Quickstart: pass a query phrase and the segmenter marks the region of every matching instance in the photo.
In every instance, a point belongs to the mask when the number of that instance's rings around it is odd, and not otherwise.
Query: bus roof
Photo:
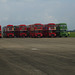
[[[33,24],[36,25],[42,25],[44,24],[38,23]]]
[[[49,23],[46,25],[55,25],[55,23]]]
[[[7,27],[10,26],[14,26],[12,25],[7,25]]]
[[[60,24],[55,24],[58,25],[68,25],[65,23],[58,23]]]
[[[24,24],[20,24],[22,25],[18,25],[21,26],[27,26]]]

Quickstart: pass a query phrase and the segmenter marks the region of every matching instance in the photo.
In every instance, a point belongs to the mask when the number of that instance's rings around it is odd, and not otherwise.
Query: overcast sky
[[[10,24],[17,25],[22,24],[26,24],[26,25],[30,24],[39,23],[45,24],[50,23],[63,23],[63,22],[67,23],[68,27],[68,29],[75,29],[75,0],[0,0],[0,24],[3,26]]]

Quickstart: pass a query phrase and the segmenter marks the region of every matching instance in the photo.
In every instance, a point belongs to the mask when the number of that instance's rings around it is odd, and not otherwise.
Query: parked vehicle
[[[0,39],[2,37],[2,33],[1,26],[0,24]]]
[[[65,23],[58,23],[60,24],[56,24],[56,32],[57,36],[62,37],[68,37],[69,35],[67,31],[67,24]]]
[[[4,27],[3,28],[3,37],[14,37],[14,26],[12,25],[8,25]]]
[[[61,23],[57,24],[53,23],[43,24],[39,23],[35,23],[35,24],[28,25],[26,26],[25,24],[17,25],[16,26],[10,25],[4,26],[2,30],[1,29],[1,24],[0,27],[0,37],[36,37],[34,38],[38,37],[40,38],[43,37],[57,37],[55,36],[60,37],[66,37],[70,36],[70,32],[67,31],[67,24],[65,23]],[[2,33],[2,31],[3,31],[3,32]]]
[[[15,37],[27,37],[27,29],[26,25],[22,24],[21,25],[15,26],[14,25],[15,33],[14,31]]]
[[[43,24],[39,23],[35,23],[37,24],[33,24],[28,26],[29,36],[32,37],[43,37]]]
[[[44,37],[56,37],[56,27],[55,23],[48,23],[50,24],[45,24],[45,26],[43,28],[43,33]]]

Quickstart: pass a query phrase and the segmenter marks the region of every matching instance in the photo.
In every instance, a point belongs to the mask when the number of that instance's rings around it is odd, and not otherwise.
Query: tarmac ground
[[[75,75],[75,38],[1,38],[0,41],[0,75]]]

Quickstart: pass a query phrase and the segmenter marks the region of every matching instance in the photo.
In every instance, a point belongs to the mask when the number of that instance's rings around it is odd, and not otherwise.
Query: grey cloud
[[[66,22],[68,25],[69,30],[71,27],[71,29],[75,28],[74,22],[75,16],[74,17],[75,10],[74,6],[75,8],[74,2],[69,2],[68,0],[68,4],[66,0],[65,2],[61,0],[2,0],[5,1],[1,3],[0,1],[0,22],[2,26],[3,24],[3,26],[7,24],[17,24],[15,25],[19,24],[23,24],[21,23],[26,24],[30,24],[39,22],[44,23],[54,22],[55,23]],[[72,23],[72,27],[71,25]]]

